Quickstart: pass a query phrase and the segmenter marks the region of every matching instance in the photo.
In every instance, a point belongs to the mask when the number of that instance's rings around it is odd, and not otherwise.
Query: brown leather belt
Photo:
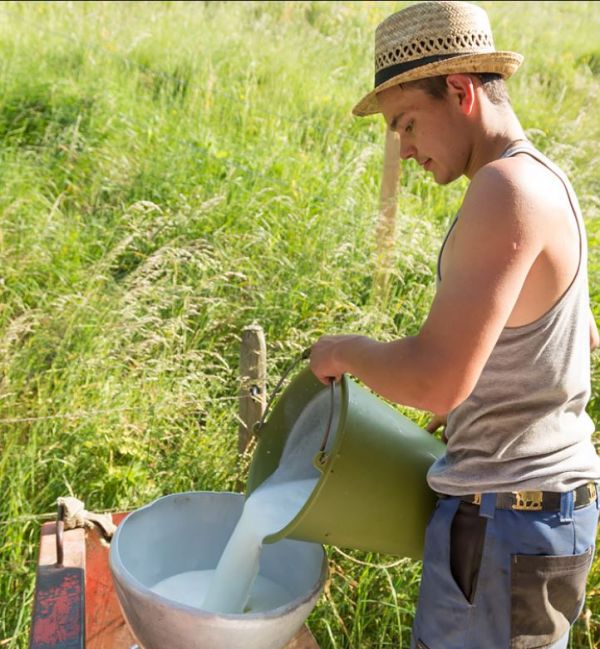
[[[496,493],[496,508],[523,511],[560,511],[561,493],[540,491],[518,491],[518,492]],[[584,507],[595,501],[597,497],[597,488],[595,482],[590,482],[573,490],[574,504],[575,509]],[[481,493],[460,496],[461,501],[476,505],[481,505]]]

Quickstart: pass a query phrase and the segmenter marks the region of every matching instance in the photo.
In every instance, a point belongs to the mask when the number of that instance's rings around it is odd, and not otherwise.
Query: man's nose
[[[402,137],[400,140],[400,155],[403,160],[405,160],[416,157],[416,151],[415,147],[411,144],[407,143]]]

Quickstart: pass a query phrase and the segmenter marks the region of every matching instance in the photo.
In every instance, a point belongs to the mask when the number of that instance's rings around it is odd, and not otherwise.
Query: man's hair
[[[479,79],[486,95],[493,104],[499,105],[511,103],[503,78],[499,74],[491,73],[469,73],[473,76]],[[421,79],[401,84],[402,87],[419,88],[435,99],[444,99],[447,94],[446,75]]]

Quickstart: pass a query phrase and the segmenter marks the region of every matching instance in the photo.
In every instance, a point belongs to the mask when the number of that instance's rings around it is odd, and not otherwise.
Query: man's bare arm
[[[312,347],[311,368],[321,380],[349,371],[382,396],[396,402],[434,412],[446,412],[457,406],[471,393],[492,350],[514,307],[529,271],[542,248],[542,236],[528,217],[526,201],[503,169],[483,168],[473,180],[462,207],[460,220],[455,229],[451,263],[445,268],[443,280],[437,292],[427,319],[418,335],[383,344],[363,336],[328,336],[321,339]]]

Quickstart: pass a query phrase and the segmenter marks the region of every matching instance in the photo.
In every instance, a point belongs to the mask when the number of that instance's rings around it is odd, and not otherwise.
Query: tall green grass
[[[386,339],[417,332],[433,293],[435,257],[442,235],[459,202],[466,183],[440,189],[409,162],[402,167],[395,268],[390,292],[384,301],[374,299],[375,228],[382,161],[383,123],[378,119],[354,120],[349,108],[371,86],[373,30],[378,22],[404,3],[281,2],[275,3],[4,2],[0,4],[0,294],[0,647],[26,648],[40,524],[35,515],[53,510],[56,497],[73,493],[92,510],[136,508],[161,495],[180,490],[232,489],[245,472],[236,462],[239,338],[243,327],[256,321],[266,329],[271,386],[293,356],[325,332],[360,332]],[[594,310],[600,317],[600,292],[598,143],[600,139],[600,6],[593,2],[486,2],[499,47],[523,52],[527,62],[510,84],[513,103],[534,143],[570,173],[587,219],[590,242],[590,281]],[[391,558],[330,550],[331,580],[309,623],[322,648],[408,647],[421,566],[406,560],[387,568]],[[590,577],[587,619],[577,622],[570,646],[584,649],[600,644],[600,565]],[[591,414],[600,421],[600,369],[596,358]],[[409,413],[423,423],[423,413]]]

